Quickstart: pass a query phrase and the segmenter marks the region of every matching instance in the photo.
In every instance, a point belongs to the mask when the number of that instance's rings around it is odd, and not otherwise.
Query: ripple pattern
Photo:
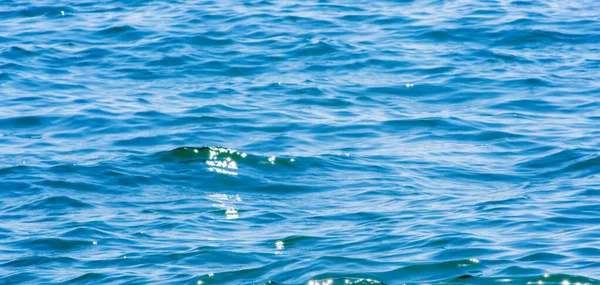
[[[247,0],[233,1],[3,0],[0,6],[0,284],[215,284],[360,285],[441,284],[600,284],[600,5],[595,1],[522,0],[296,1]]]

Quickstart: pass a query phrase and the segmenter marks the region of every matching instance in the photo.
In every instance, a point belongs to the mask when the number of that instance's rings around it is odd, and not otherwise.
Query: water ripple
[[[369,285],[396,284],[600,284],[599,235],[600,169],[600,91],[599,6],[593,1],[399,1],[298,2],[258,0],[236,1],[46,1],[6,0],[0,8],[0,189],[0,284],[58,283],[113,283]]]

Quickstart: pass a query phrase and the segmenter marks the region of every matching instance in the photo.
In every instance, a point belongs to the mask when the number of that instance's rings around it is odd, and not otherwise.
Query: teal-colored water
[[[425,0],[403,1],[165,1],[89,1],[1,0],[0,11],[0,284],[282,284],[286,285],[467,284],[600,284],[600,6],[597,1]]]

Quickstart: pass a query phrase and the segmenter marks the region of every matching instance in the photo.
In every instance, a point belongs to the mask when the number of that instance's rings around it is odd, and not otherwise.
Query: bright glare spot
[[[209,167],[209,171],[214,172],[236,176],[238,174],[236,170],[238,169],[237,163],[230,157],[227,157],[222,160],[218,160],[219,158],[219,153],[232,153],[232,151],[224,148],[210,148],[209,155],[209,159],[205,162]],[[233,171],[229,169],[235,170]]]
[[[198,149],[194,149],[194,152],[197,153],[198,153]]]
[[[62,16],[66,15],[65,14],[65,12],[63,11],[61,11]]]
[[[539,280],[538,283],[540,285],[544,284],[543,283],[543,281]]]
[[[281,85],[281,82],[278,82],[278,85]]]
[[[345,282],[345,284],[349,284],[350,282],[350,280],[346,279]]]
[[[544,278],[548,278],[549,276],[548,272],[547,274],[546,272],[544,275]]]
[[[284,249],[284,245],[283,241],[278,241],[274,244],[276,245],[276,249],[278,250],[282,250]]]
[[[230,208],[226,210],[226,219],[235,219],[239,218],[239,215],[237,210],[233,208]]]
[[[308,283],[308,285],[314,285],[314,281],[312,280],[311,279]]]
[[[230,195],[219,193],[208,194],[208,198],[214,201],[222,201],[220,202],[232,200],[238,201],[242,201],[242,200],[241,196],[237,195]]]
[[[563,280],[561,284],[564,285],[568,285],[571,283],[567,280]]]
[[[122,257],[125,259],[128,257],[126,256]]]
[[[244,158],[248,155],[246,153],[242,153],[241,156],[243,158]]]
[[[198,280],[197,283],[199,285],[203,284],[204,283],[200,280]]]
[[[479,263],[480,261],[478,259],[474,258],[470,258],[469,260],[474,263]]]
[[[274,164],[276,158],[273,156],[271,157],[269,157],[268,160],[271,164]]]
[[[209,277],[213,277],[215,275],[213,273],[209,273],[208,275]]]
[[[291,158],[290,161],[293,162],[296,160],[293,158]]]
[[[95,245],[97,245],[97,241],[95,241],[91,242]]]

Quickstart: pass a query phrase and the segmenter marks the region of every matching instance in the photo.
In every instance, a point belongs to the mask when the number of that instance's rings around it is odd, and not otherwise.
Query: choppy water
[[[0,283],[175,284],[385,284],[600,284],[600,6],[597,1],[422,0],[404,1],[40,1],[1,0],[0,13]]]

